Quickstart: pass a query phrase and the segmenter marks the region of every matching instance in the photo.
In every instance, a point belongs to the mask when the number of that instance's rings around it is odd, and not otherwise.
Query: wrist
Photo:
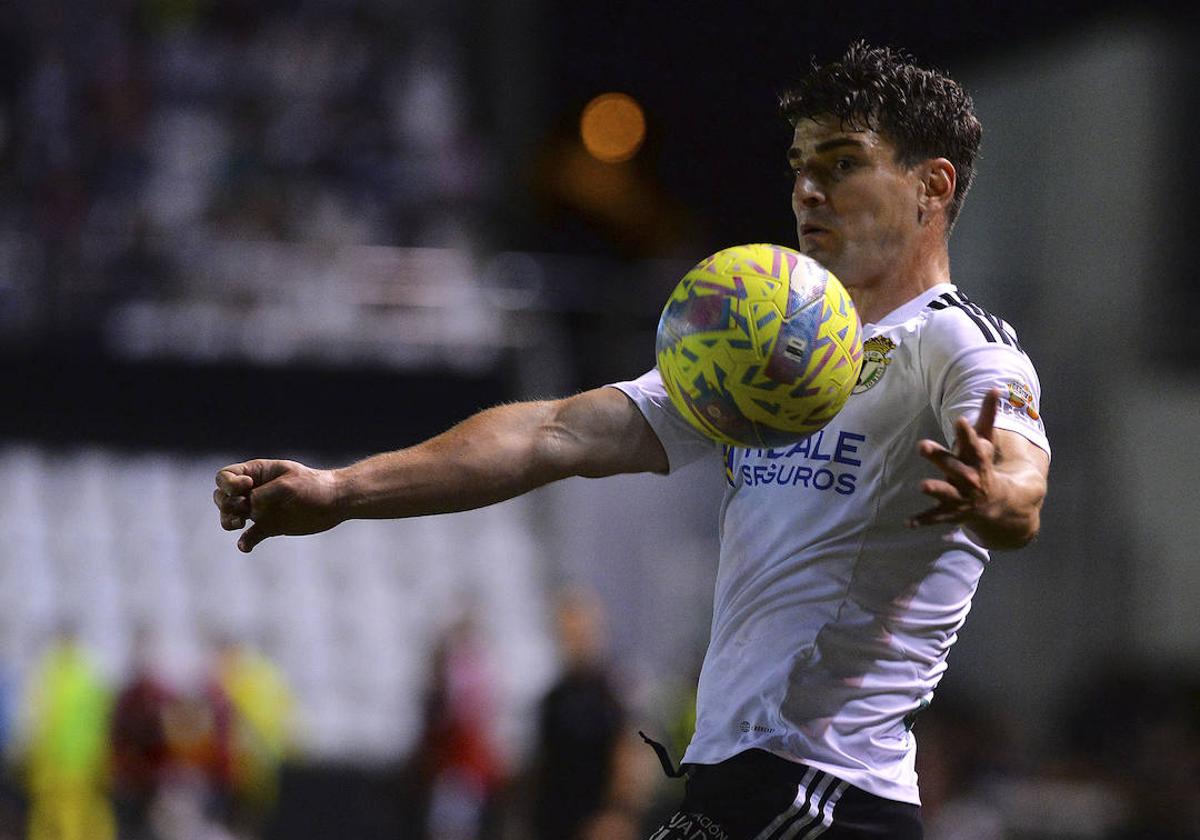
[[[964,524],[976,541],[989,550],[1013,550],[1023,548],[1038,535],[1040,518],[1036,511],[1029,513],[1000,508],[989,511],[981,511]]]
[[[339,523],[356,518],[356,514],[363,506],[365,495],[361,489],[361,481],[353,466],[327,470],[329,490],[329,510]]]

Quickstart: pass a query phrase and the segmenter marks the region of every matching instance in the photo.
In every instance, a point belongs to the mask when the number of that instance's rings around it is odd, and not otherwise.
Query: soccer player
[[[699,682],[696,733],[684,757],[688,777],[683,805],[652,839],[777,840],[823,838],[919,838],[921,834],[912,721],[931,699],[991,549],[1019,549],[1038,534],[1050,452],[1038,410],[1040,382],[1010,326],[972,302],[950,282],[947,240],[971,181],[982,130],[960,85],[892,50],[855,44],[837,62],[813,68],[781,104],[795,131],[786,157],[794,177],[792,203],[801,250],[834,272],[849,290],[865,328],[865,364],[845,409],[822,431],[790,449],[724,449],[727,490],[721,510],[721,546],[710,642]],[[721,450],[690,428],[673,408],[655,371],[640,378],[557,400],[506,405],[483,411],[424,443],[327,472],[280,460],[253,460],[220,469],[214,496],[225,529],[246,529],[237,544],[245,552],[272,535],[318,533],[348,519],[414,516],[467,509],[503,500],[562,477],[670,471]]]

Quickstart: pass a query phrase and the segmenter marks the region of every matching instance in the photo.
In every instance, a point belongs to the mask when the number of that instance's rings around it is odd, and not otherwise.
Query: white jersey
[[[1002,389],[996,427],[1019,433],[1050,453],[1038,409],[1041,385],[1010,326],[969,301],[949,283],[932,288],[864,330],[864,365],[858,384],[843,410],[821,431],[795,446],[775,449],[722,449],[689,427],[672,406],[656,370],[616,386],[636,403],[664,446],[672,470],[705,455],[723,454],[727,485],[720,515],[720,552],[710,642],[699,681],[696,731],[683,761],[712,765],[753,747],[816,767],[867,791],[891,799],[919,804],[911,720],[928,702],[945,669],[946,656],[966,615],[989,553],[957,526],[905,527],[907,518],[934,504],[918,485],[938,471],[915,451],[921,438],[953,442],[953,422],[962,415],[974,421],[987,390]]]

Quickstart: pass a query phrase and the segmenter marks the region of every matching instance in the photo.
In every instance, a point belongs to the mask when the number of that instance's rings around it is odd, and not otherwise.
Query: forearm
[[[276,459],[253,459],[219,469],[213,496],[225,530],[238,530],[253,522],[238,540],[239,549],[248,552],[269,536],[317,534],[350,519],[401,518],[466,510],[505,500],[571,474],[594,477],[620,473],[668,470],[667,455],[645,419],[627,396],[612,388],[599,388],[563,400],[511,404],[482,411],[435,438],[404,450],[378,455],[338,470],[314,469],[298,462]]]
[[[529,402],[499,406],[483,411],[435,437],[407,449],[380,454],[335,471],[338,513],[341,520],[409,517],[473,509],[513,497],[566,475],[561,464],[547,457],[544,430],[554,415],[553,402]]]

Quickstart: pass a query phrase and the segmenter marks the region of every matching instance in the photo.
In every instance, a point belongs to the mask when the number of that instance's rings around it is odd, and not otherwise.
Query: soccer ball
[[[657,366],[672,402],[689,423],[715,441],[731,446],[767,448],[795,443],[822,428],[840,411],[856,383],[862,364],[861,324],[849,295],[834,275],[809,258],[791,249],[769,244],[752,244],[727,248],[703,260],[682,278],[667,302],[658,325],[656,341]]]

